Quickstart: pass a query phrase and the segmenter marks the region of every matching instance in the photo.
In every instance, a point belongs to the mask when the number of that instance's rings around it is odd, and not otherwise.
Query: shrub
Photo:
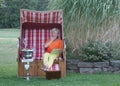
[[[97,62],[102,61],[110,60],[110,59],[114,57],[112,56],[114,56],[112,52],[114,52],[114,48],[113,50],[111,43],[109,43],[103,44],[103,43],[99,41],[95,41],[89,40],[88,42],[81,47],[81,50],[82,52],[80,57],[82,60],[83,61]]]

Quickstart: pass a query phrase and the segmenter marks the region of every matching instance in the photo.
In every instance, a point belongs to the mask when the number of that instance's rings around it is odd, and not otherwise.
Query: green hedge
[[[82,51],[80,59],[84,61],[96,62],[99,61],[104,61],[112,59],[114,57],[114,53],[112,52],[115,52],[115,49],[113,48],[111,43],[109,43],[103,44],[102,42],[98,41],[89,40],[88,42],[81,47],[81,51]]]

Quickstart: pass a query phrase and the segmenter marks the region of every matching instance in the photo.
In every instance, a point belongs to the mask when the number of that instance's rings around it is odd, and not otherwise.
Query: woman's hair
[[[58,28],[54,28],[53,27],[52,32],[57,31],[59,35],[59,31]]]
[[[60,32],[58,28],[52,28],[51,32],[57,31],[58,37],[59,39],[60,37]]]

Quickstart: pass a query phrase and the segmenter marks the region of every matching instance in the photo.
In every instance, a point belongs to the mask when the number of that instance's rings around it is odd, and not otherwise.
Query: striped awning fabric
[[[62,24],[63,19],[62,16],[62,10],[48,11],[34,11],[23,9],[21,9],[20,13],[20,17],[21,21],[20,19],[21,24],[25,22],[41,23],[57,23]]]

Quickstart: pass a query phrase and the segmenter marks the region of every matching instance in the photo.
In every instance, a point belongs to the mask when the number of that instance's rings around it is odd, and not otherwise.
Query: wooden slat
[[[65,77],[66,75],[66,71],[65,62],[64,61],[60,61],[59,63],[61,72],[61,77]]]
[[[37,62],[38,66],[37,69],[38,69],[37,71],[38,73],[37,72],[38,76],[45,77],[45,72],[42,70],[41,69],[43,66],[42,60],[38,60],[38,64]]]
[[[30,65],[29,72],[30,76],[35,76],[35,71],[34,70],[35,66],[35,62],[31,62]]]
[[[25,76],[25,72],[26,74],[24,67],[24,63],[20,62],[18,62],[18,77],[22,77]]]

